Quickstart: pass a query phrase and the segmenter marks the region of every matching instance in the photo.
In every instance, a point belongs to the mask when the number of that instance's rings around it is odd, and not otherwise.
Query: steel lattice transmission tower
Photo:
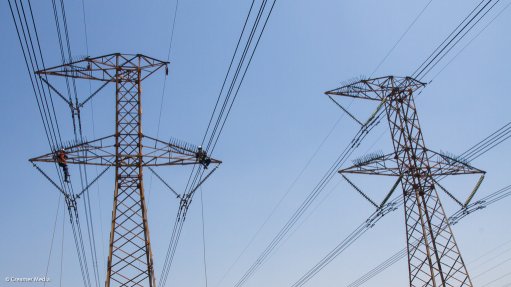
[[[106,166],[104,167],[115,167],[115,185],[106,282],[106,286],[156,286],[144,191],[143,167],[202,164],[206,167],[211,163],[217,164],[221,162],[210,158],[198,147],[178,141],[167,142],[143,135],[142,128],[141,82],[160,69],[167,69],[168,62],[160,61],[144,55],[133,55],[117,53],[93,58],[88,58],[36,72],[41,76],[51,75],[105,82],[101,87],[81,103],[73,103],[73,112],[79,113],[79,109],[109,83],[115,84],[116,107],[115,126],[115,134],[91,141],[63,147],[68,158],[67,164]],[[42,156],[31,159],[32,162],[55,162],[54,151]],[[49,86],[63,98],[64,98],[50,83],[46,81]],[[68,199],[75,200],[75,196]]]
[[[384,108],[389,125],[394,152],[386,155],[373,155],[356,162],[354,166],[338,171],[342,174],[359,174],[393,176],[398,177],[395,187],[400,183],[403,192],[408,255],[409,277],[410,286],[473,286],[452,232],[451,228],[438,196],[437,187],[444,189],[437,181],[448,175],[471,174],[484,174],[484,172],[471,166],[462,159],[431,151],[425,144],[412,94],[426,84],[409,77],[399,77],[389,76],[358,81],[327,92],[325,94],[380,102],[379,108]]]

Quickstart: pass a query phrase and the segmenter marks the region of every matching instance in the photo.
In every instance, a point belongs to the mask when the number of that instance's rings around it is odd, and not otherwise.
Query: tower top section
[[[370,100],[381,101],[391,93],[407,91],[409,92],[413,92],[425,86],[426,84],[411,77],[406,77],[386,76],[384,77],[366,79],[360,79],[349,81],[339,88],[325,92],[325,94],[349,97]]]
[[[40,75],[50,75],[68,77],[80,79],[95,80],[107,82],[124,81],[129,81],[134,80],[130,77],[123,77],[123,74],[140,70],[140,80],[143,80],[158,70],[162,68],[168,71],[167,66],[169,62],[160,60],[141,54],[128,54],[115,53],[96,57],[86,57],[57,66],[34,72]]]

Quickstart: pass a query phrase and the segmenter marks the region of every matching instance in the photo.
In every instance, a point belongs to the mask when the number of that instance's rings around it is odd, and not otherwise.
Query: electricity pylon
[[[378,111],[383,107],[389,124],[394,152],[389,154],[374,155],[355,162],[353,166],[339,171],[345,178],[345,174],[358,174],[392,176],[398,177],[394,188],[400,184],[403,190],[410,286],[473,286],[438,195],[437,187],[451,195],[437,182],[443,177],[452,175],[469,174],[484,174],[484,172],[471,166],[462,159],[432,151],[426,147],[420,127],[413,94],[425,84],[409,77],[399,77],[389,76],[358,81],[327,92],[329,96],[342,96],[379,102]],[[482,176],[465,205],[468,203],[480,184]]]
[[[207,156],[204,150],[198,147],[178,141],[165,142],[145,135],[142,130],[141,82],[149,76],[163,68],[167,71],[167,63],[141,54],[131,55],[118,53],[92,58],[88,58],[35,72],[40,75],[50,75],[104,82],[102,86],[81,103],[68,102],[74,113],[79,113],[79,109],[109,83],[115,83],[116,101],[115,134],[90,141],[57,148],[50,153],[30,159],[31,162],[56,162],[55,150],[63,150],[67,157],[66,164],[106,166],[105,172],[110,167],[115,167],[115,184],[106,281],[106,286],[156,286],[155,281],[143,181],[143,171],[145,167],[200,164],[205,168],[210,164],[220,165],[220,161]],[[77,195],[70,195],[61,190],[66,196],[66,200],[75,201],[85,190]],[[52,90],[66,101],[65,97],[47,81],[42,78]]]

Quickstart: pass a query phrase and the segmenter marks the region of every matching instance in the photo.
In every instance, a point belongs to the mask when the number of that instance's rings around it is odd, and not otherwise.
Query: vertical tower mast
[[[404,175],[401,182],[405,201],[404,205],[410,279],[410,286],[472,286],[469,276],[449,225],[445,213],[439,200],[432,174],[428,170],[430,166],[429,159],[419,123],[411,89],[395,88],[388,95],[385,107],[395,153],[398,155],[397,160],[400,173]],[[432,284],[426,284],[430,279]]]
[[[359,81],[325,93],[328,94],[376,101],[384,108],[389,125],[394,150],[393,154],[372,158],[340,171],[343,175],[349,173],[394,176],[400,177],[403,192],[408,254],[409,278],[410,286],[473,286],[454,237],[436,190],[437,181],[443,176],[458,174],[484,173],[460,160],[431,151],[425,145],[414,102],[413,93],[425,85],[409,77],[403,78],[390,76]]]
[[[117,56],[115,77],[116,89],[116,122],[115,145],[115,185],[107,271],[106,286],[138,286],[145,281],[149,282],[148,286],[156,286],[155,281],[152,254],[151,249],[143,182],[142,155],[142,132],[141,81],[142,75],[140,58],[136,59],[136,65],[127,67],[119,65],[119,56]]]

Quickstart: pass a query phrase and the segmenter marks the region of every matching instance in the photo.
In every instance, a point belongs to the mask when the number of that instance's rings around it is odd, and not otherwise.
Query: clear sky
[[[322,94],[348,78],[370,74],[428,1],[388,1],[280,0],[277,4],[214,155],[225,162],[203,188],[208,286],[233,286],[312,189],[355,133],[356,124],[346,117],[340,120],[334,130],[268,223],[229,273],[225,274],[343,113]],[[63,203],[54,189],[26,160],[47,152],[48,148],[7,2],[0,4],[0,54],[2,90],[0,101],[2,207],[0,211],[0,286],[13,286],[2,279],[8,276],[43,276],[46,269],[57,205],[60,209],[48,276],[54,280],[46,286],[58,286],[63,233],[63,286],[82,286],[68,219],[62,228]],[[507,86],[511,61],[509,31],[511,24],[511,10],[507,10],[426,88],[416,103],[426,143],[431,149],[461,153],[510,120],[509,109],[511,102]],[[198,144],[201,140],[249,6],[249,0],[203,1],[180,1],[159,136],[164,139],[173,137]],[[245,286],[290,286],[373,212],[372,207],[336,176],[293,233]],[[162,60],[167,56],[175,1],[107,1],[85,0],[89,55],[96,56],[114,52],[143,53]],[[476,285],[480,286],[508,273],[511,267],[510,199],[506,199],[472,215],[453,228],[458,244]],[[433,2],[375,75],[409,75],[480,0],[450,0]],[[406,245],[403,214],[401,209],[386,217],[310,282],[309,286],[344,286]],[[204,286],[200,200],[196,200],[190,209],[167,286]],[[146,173],[150,225],[157,280],[160,274],[178,202],[162,185]],[[104,279],[114,179],[111,171],[91,190],[101,281]],[[471,164],[488,172],[478,198],[510,184],[510,142],[505,142]],[[84,108],[85,133],[88,139],[114,133],[114,92],[111,87],[93,103],[94,123],[90,104]],[[47,66],[60,64],[60,56],[50,1],[32,1]],[[156,135],[164,77],[162,72],[143,83],[144,128],[145,134]],[[73,55],[86,55],[82,1],[65,2]],[[407,286],[407,270],[404,259],[371,282],[366,286]],[[374,150],[391,151],[389,134],[380,135],[388,126],[381,123],[354,155],[359,156]],[[183,189],[186,173],[177,166],[160,172],[178,189]],[[72,139],[69,111],[61,102],[57,107],[64,138]],[[467,195],[475,178],[450,182],[449,189],[462,197]],[[382,199],[385,190],[375,181],[359,180],[371,196]],[[510,275],[488,286],[504,286],[511,282]],[[453,213],[457,207],[444,196],[447,213]],[[505,242],[505,246],[482,259],[477,258]],[[367,109],[354,105],[354,113],[367,115]],[[85,86],[78,93],[84,98],[89,90]],[[510,260],[490,271],[483,273],[505,259]],[[498,11],[508,0],[495,7]]]

